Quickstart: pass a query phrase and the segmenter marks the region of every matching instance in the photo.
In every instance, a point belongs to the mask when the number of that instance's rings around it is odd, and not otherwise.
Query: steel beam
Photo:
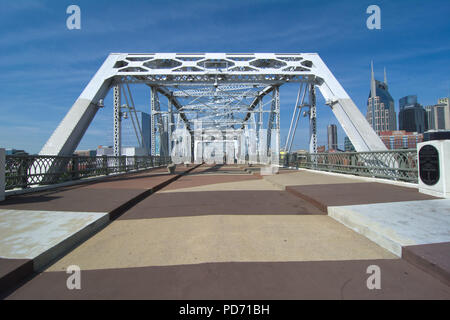
[[[199,86],[228,86],[219,94],[225,97],[229,91],[229,97],[235,96],[240,106],[245,93],[234,94],[232,90],[242,90],[247,86],[267,86],[256,97],[250,93],[248,95],[254,99],[249,108],[247,114],[242,120],[242,128],[249,119],[253,110],[265,95],[286,82],[297,82],[314,83],[319,89],[344,130],[358,151],[386,150],[385,146],[367,122],[365,118],[336,79],[317,54],[300,53],[292,54],[262,53],[239,54],[225,53],[184,54],[180,53],[160,53],[143,54],[121,53],[110,54],[99,70],[92,79],[42,149],[40,154],[51,155],[71,155],[81,140],[99,107],[99,101],[104,98],[113,82],[142,83],[158,88],[159,93],[165,91],[168,86],[187,86],[192,88],[194,94],[201,96],[207,93],[209,89],[198,89]],[[152,113],[152,145],[153,153],[155,147],[156,113]],[[183,112],[179,113],[189,131],[189,120]],[[276,117],[274,126],[279,129],[279,113],[271,115]],[[173,96],[171,102],[178,109],[182,107]],[[156,101],[152,98],[152,111],[156,112]],[[237,107],[231,103],[226,108]]]
[[[115,74],[114,66],[117,61],[125,56],[121,54],[110,54],[106,60],[95,75],[91,80],[69,111],[40,151],[39,155],[55,155],[60,156],[73,154],[75,150],[93,119],[99,108],[99,101],[105,97],[109,89]]]
[[[114,129],[113,148],[114,156],[120,156],[121,154],[122,143],[121,142],[122,135],[121,124],[122,120],[121,101],[121,84],[115,84],[113,90],[114,115]]]
[[[151,133],[150,131],[151,139],[150,137],[151,149],[151,155],[154,156],[156,155],[156,122],[157,100],[157,94],[156,87],[151,87],[151,101],[150,106],[151,104],[150,116],[151,118],[150,123],[150,127]]]
[[[310,84],[309,91],[309,112],[310,134],[310,140],[309,147],[310,153],[317,153],[317,120],[316,101],[315,88],[314,84]]]
[[[337,80],[322,60],[318,54],[305,54],[308,59],[313,63],[311,71],[317,78],[315,80],[317,86],[339,122],[342,128],[347,135],[358,152],[369,151],[383,151],[387,149],[382,141],[375,132],[357,107]]]

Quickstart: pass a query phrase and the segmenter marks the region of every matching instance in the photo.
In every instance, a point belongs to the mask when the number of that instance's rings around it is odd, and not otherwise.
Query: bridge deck
[[[17,289],[9,293],[7,299],[35,298],[40,299],[88,299],[92,298],[117,299],[129,298],[180,299],[311,299],[315,298],[346,299],[400,299],[405,298],[450,299],[450,287],[442,281],[447,272],[441,272],[441,281],[429,272],[397,256],[330,217],[323,209],[330,205],[370,204],[380,202],[380,192],[397,201],[433,199],[410,189],[384,184],[371,183],[348,177],[327,176],[311,172],[294,172],[283,170],[280,175],[264,177],[249,173],[239,166],[209,166],[203,165],[167,185],[157,192],[134,203],[114,216],[115,220]],[[0,209],[99,212],[111,212],[139,194],[171,178],[161,170],[155,170],[150,172],[115,178],[103,182],[32,195],[17,196],[1,204]],[[382,273],[382,290],[368,290],[366,268],[372,264],[379,265]],[[66,267],[76,264],[82,269],[82,290],[68,290]],[[444,269],[448,259],[444,256],[439,259],[429,251],[421,256],[427,261],[440,261]],[[12,260],[0,259],[0,272],[3,266],[17,267]],[[411,252],[420,252],[414,247],[409,247]],[[360,190],[372,191],[371,196]]]

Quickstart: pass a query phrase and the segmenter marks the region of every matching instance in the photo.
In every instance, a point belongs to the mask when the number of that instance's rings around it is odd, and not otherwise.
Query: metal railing
[[[307,154],[287,154],[280,160],[280,164],[286,167],[292,167],[312,169],[326,171],[349,174],[395,180],[417,183],[418,179],[417,153],[416,149],[404,149],[400,150],[396,150],[364,152],[344,152]]]
[[[20,188],[28,188],[33,186],[55,184],[90,177],[120,173],[166,165],[170,162],[170,157],[150,156],[118,156],[120,157],[108,156],[93,157],[85,156],[52,156],[30,155],[6,155],[5,181],[6,185],[5,190]]]

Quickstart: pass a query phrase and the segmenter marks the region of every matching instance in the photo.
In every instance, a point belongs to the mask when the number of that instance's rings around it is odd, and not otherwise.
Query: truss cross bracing
[[[193,157],[199,122],[201,126],[201,132],[219,132],[226,136],[227,132],[238,132],[250,128],[255,130],[258,149],[266,143],[268,153],[277,151],[279,147],[280,111],[280,100],[279,87],[287,83],[298,83],[309,89],[310,123],[315,129],[315,88],[318,88],[344,130],[358,151],[385,150],[385,146],[369,125],[362,114],[319,56],[314,53],[281,54],[273,53],[248,53],[244,54],[210,53],[188,54],[168,53],[135,54],[127,53],[111,53],[39,153],[48,155],[68,155],[73,153],[99,108],[110,88],[114,87],[114,120],[115,146],[120,153],[120,96],[130,84],[143,84],[148,86],[151,93],[151,97],[148,110],[151,115],[151,154],[156,152],[156,138],[160,137],[160,154],[171,154],[175,143],[174,131],[178,128],[183,128],[190,134],[190,152]],[[315,130],[309,139],[315,150]],[[264,137],[260,133],[260,129],[269,129]],[[238,139],[236,133],[233,139]]]

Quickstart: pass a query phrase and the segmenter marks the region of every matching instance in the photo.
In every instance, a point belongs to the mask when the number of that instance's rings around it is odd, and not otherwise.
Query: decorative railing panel
[[[357,175],[418,183],[418,175],[417,154],[416,149],[404,149],[399,150],[360,152],[344,152],[307,154],[289,154],[284,156],[280,161],[283,166],[290,167],[304,168]]]
[[[53,184],[97,176],[128,172],[134,170],[144,169],[166,165],[170,162],[170,157],[150,156],[122,156],[118,157],[108,156],[99,157],[77,156],[61,156],[21,155],[7,155],[5,175],[6,184],[5,189],[8,190],[18,188],[28,188],[33,186]]]

